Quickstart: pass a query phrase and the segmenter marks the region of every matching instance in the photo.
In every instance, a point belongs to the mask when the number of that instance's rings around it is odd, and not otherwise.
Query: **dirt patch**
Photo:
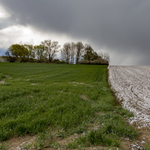
[[[5,82],[4,81],[0,81],[0,84],[4,84]]]
[[[125,150],[129,150],[129,146],[133,143],[129,140],[127,139],[125,139],[121,141],[121,147]]]
[[[122,140],[121,141],[121,147],[126,150],[131,150],[129,149],[137,150],[141,150],[139,149],[143,150],[146,145],[150,145],[150,130],[147,128],[139,128],[141,129],[137,129],[138,133],[139,133],[135,140],[133,140],[133,141],[128,138],[126,138]]]
[[[123,108],[127,109],[132,112],[133,112],[134,116],[128,120],[130,124],[133,124],[135,121],[139,128],[148,127],[148,125],[150,129],[150,104],[149,98],[150,99],[149,89],[150,91],[150,82],[149,84],[150,73],[149,66],[110,66],[109,69],[109,76],[108,81],[111,87],[111,88],[114,92],[117,99]]]
[[[5,78],[13,78],[8,75],[5,75]]]
[[[71,135],[66,138],[62,139],[58,138],[60,139],[56,142],[62,145],[64,145],[74,141],[75,139],[79,137],[79,135],[77,134],[73,134],[75,135]]]
[[[82,82],[67,82],[70,83],[77,84],[81,84],[81,85],[85,83]]]
[[[70,94],[70,92],[59,91],[61,92],[59,93],[66,93]]]
[[[89,100],[90,99],[85,96],[85,95],[81,95],[80,97],[85,100]]]
[[[16,135],[10,139],[3,142],[4,143],[6,143],[7,147],[8,150],[21,150],[21,148],[25,145],[34,143],[35,139],[36,139],[37,135],[34,136],[26,135],[22,137],[19,137]]]
[[[31,83],[31,85],[36,85],[36,83]]]
[[[135,149],[143,149],[144,146],[145,148],[145,143],[150,144],[150,131],[145,128],[137,130],[139,131],[139,136],[133,141],[128,138],[125,138],[121,140],[121,149],[128,150]],[[33,136],[27,135],[26,135],[22,137],[18,137],[16,134],[14,137],[2,143],[7,143],[8,147],[7,145],[8,150],[20,150],[24,148],[25,150],[25,146],[32,144],[30,145],[32,145],[29,149],[35,150],[34,145],[35,142],[38,135]],[[60,144],[60,149],[65,150],[64,146],[73,141],[81,136],[84,136],[84,132],[83,134],[74,134],[69,136],[65,138],[58,137],[56,131],[52,131],[51,133],[55,138],[53,139],[56,143]],[[109,148],[104,146],[98,145],[100,146],[93,146],[82,148],[86,150],[90,150],[94,149],[96,150],[103,149],[107,149]],[[96,130],[101,127],[100,126],[92,124],[89,125],[89,130]],[[46,148],[43,149],[50,150],[55,150],[55,148],[48,147]],[[116,147],[116,148],[114,146],[114,149],[119,149],[118,150],[120,149]]]
[[[150,146],[150,129],[147,128],[140,128],[140,129],[137,129],[139,133],[138,137],[137,138],[138,141],[142,142],[143,145],[148,144]],[[144,142],[146,142],[144,143]],[[143,142],[142,142],[143,141]]]
[[[96,112],[96,116],[97,114],[98,116],[101,115],[101,112]]]
[[[29,95],[26,97],[31,98],[33,97],[33,95]]]
[[[100,125],[92,124],[92,123],[87,126],[89,126],[88,129],[89,131],[94,130],[98,130],[100,127]]]

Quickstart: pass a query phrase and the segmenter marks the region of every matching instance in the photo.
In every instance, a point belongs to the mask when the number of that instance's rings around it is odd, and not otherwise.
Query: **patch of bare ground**
[[[4,84],[4,82],[5,84],[4,79],[7,78],[6,74],[4,77],[0,82],[0,84]]]
[[[4,84],[5,82],[4,81],[0,81],[0,84]]]
[[[60,93],[66,93],[70,94],[70,92],[68,91],[60,91]]]
[[[31,85],[36,85],[36,83],[31,83]]]
[[[62,145],[66,145],[71,142],[72,142],[80,136],[78,134],[74,134],[67,137],[68,138],[64,138],[62,139],[63,138],[59,138],[55,141],[58,143]]]
[[[5,78],[12,79],[12,77],[8,75],[5,75]]]
[[[56,150],[58,148],[52,148],[48,147],[50,148],[45,148],[45,150]],[[61,148],[60,150],[65,150],[65,148]]]
[[[26,97],[31,98],[33,97],[33,95],[29,95]]]
[[[96,147],[91,147],[81,148],[81,150],[108,150],[108,148],[107,147],[95,146]],[[58,148],[45,148],[45,150],[56,150]],[[66,148],[59,148],[59,150],[66,150]],[[79,150],[79,148],[75,149],[73,150]],[[71,150],[73,149],[68,149],[67,147],[67,150]],[[117,150],[117,148],[115,149]],[[119,149],[118,148],[118,150],[119,150]]]
[[[81,98],[85,100],[89,100],[89,98],[84,95],[80,95]]]
[[[87,147],[82,150],[111,150],[113,149],[107,148],[109,147],[99,146],[93,146],[95,147],[90,146],[92,147]],[[119,148],[114,148],[113,150],[119,150]]]
[[[122,139],[121,142],[121,147],[125,150],[132,150],[130,149],[137,150],[144,150],[144,148],[147,144],[148,145],[150,146],[150,129],[146,128],[142,128],[138,129],[137,127],[138,135],[134,141],[133,139],[133,141],[128,138]]]
[[[28,149],[32,150],[36,150],[39,148],[35,148],[37,137],[38,139],[38,135],[30,136],[31,135],[26,135],[22,137],[19,137],[16,135],[9,140],[2,142],[7,144],[7,150],[28,150]],[[54,150],[58,149],[63,150],[67,150],[65,149],[72,150],[66,147],[69,143],[74,142],[77,138],[85,136],[85,133],[80,134],[76,134],[70,135],[66,137],[63,137],[59,136],[59,131],[53,130],[54,131],[49,131],[49,132],[53,137],[52,141],[53,143],[57,143],[59,145],[59,149],[58,147],[56,148],[49,146],[45,147],[47,148],[41,148],[44,150]],[[99,145],[100,146],[95,146],[81,147],[82,150],[98,150],[102,149],[104,150],[108,150],[109,148],[105,146]],[[92,130],[96,130],[101,126],[93,124],[89,124],[88,130],[90,131]],[[127,144],[126,140],[124,143],[123,141],[121,146],[126,150],[128,146],[128,144],[130,144],[133,142],[128,142]],[[116,150],[118,149],[119,150],[119,148],[115,147],[112,148]],[[44,143],[45,143],[49,142],[48,138]],[[80,148],[76,148],[76,150],[77,150]]]
[[[95,114],[99,116],[100,115],[103,113],[100,111],[96,112]]]
[[[61,145],[59,146],[62,147],[58,149],[64,150],[67,149],[65,148],[64,147],[70,143],[75,141],[77,138],[82,137],[86,134],[84,133],[82,134],[74,134],[62,139],[63,138],[59,138],[55,139],[55,142]],[[99,145],[101,146],[97,146],[83,147],[80,149],[84,150],[97,150],[104,149],[108,149],[108,147],[106,147]],[[90,125],[89,130],[97,129],[98,127],[97,125],[97,127],[94,125]],[[44,148],[47,150],[53,150],[53,148]],[[80,148],[74,148],[77,150]],[[69,150],[71,149],[69,149],[67,148]]]
[[[85,84],[82,82],[69,82],[67,83],[79,84]]]
[[[82,83],[84,82],[68,82],[70,85],[71,83],[75,85],[73,86],[80,85],[85,85],[91,87],[95,87],[93,85]]]
[[[93,123],[89,124],[88,129],[89,131],[94,130],[98,130],[100,127],[100,125],[92,124]]]
[[[37,136],[37,135],[32,136],[28,135],[22,136],[24,137],[19,137],[16,135],[14,136],[10,139],[3,142],[4,143],[7,145],[7,150],[21,150],[21,146],[22,147],[25,145],[29,144],[33,144]]]

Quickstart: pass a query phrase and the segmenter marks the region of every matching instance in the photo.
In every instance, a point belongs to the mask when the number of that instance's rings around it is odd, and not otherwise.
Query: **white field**
[[[150,66],[109,66],[109,79],[108,79],[111,86],[111,88],[115,93],[116,96],[118,100],[121,104],[123,108],[127,109],[132,112],[134,113],[134,117],[130,118],[129,121],[130,124],[136,123],[136,126],[137,124],[139,128],[143,127],[147,127],[150,128]]]

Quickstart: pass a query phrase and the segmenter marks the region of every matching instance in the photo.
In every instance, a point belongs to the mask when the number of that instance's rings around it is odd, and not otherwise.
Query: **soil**
[[[85,100],[89,100],[90,99],[85,96],[85,95],[81,95],[81,98]]]
[[[1,143],[5,143],[7,145],[7,149],[10,150],[20,150],[20,147],[23,147],[24,145],[33,143],[37,136],[37,135],[32,136],[28,135],[22,136],[24,137],[19,137],[16,135],[14,136],[10,139],[3,142]]]

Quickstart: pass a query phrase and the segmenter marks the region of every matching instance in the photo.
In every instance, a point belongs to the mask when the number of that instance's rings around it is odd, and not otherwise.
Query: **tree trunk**
[[[76,58],[76,64],[78,64],[78,58]]]
[[[50,54],[49,55],[49,63],[51,63]]]

